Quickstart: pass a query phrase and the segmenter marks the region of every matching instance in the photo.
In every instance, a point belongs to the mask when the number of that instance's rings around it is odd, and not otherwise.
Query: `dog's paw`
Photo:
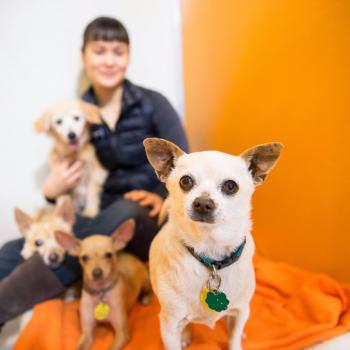
[[[188,347],[191,343],[192,339],[192,336],[190,331],[188,327],[186,327],[182,333],[181,338],[181,347],[184,348]]]
[[[151,303],[151,299],[152,293],[147,293],[143,295],[142,294],[140,301],[142,305],[149,305]]]
[[[91,208],[87,208],[80,214],[83,216],[87,217],[92,218],[96,216],[98,212],[98,210]]]

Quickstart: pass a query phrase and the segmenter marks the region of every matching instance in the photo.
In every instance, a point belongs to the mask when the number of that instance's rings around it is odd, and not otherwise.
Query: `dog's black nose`
[[[68,138],[70,141],[74,141],[76,138],[76,134],[73,132],[69,132],[68,134]]]
[[[205,215],[212,214],[215,208],[215,204],[213,200],[210,198],[206,196],[201,196],[203,197],[197,197],[193,202],[193,210],[197,213],[201,215]]]
[[[49,262],[51,263],[55,263],[57,262],[59,257],[57,253],[51,253],[49,256]]]
[[[98,279],[102,277],[103,273],[102,269],[100,268],[94,268],[92,272],[93,277],[94,279]]]

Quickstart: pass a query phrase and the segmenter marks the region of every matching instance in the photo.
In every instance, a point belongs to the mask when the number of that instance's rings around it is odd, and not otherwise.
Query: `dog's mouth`
[[[189,216],[191,220],[196,221],[194,222],[199,222],[209,224],[213,224],[215,223],[215,219],[214,215],[202,215],[195,213],[191,213]]]
[[[79,140],[77,139],[73,139],[75,140],[70,140],[68,143],[69,149],[73,151],[77,150],[78,148],[79,150]]]
[[[49,263],[49,268],[54,270],[58,268],[61,264],[61,263],[62,262],[59,261],[55,262]]]

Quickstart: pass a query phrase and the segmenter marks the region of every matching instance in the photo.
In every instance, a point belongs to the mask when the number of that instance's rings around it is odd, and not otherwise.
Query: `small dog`
[[[160,180],[165,183],[169,193],[167,210],[169,214],[168,220],[151,244],[150,255],[150,271],[152,287],[161,304],[160,321],[162,340],[167,350],[178,350],[190,343],[191,336],[187,326],[190,322],[201,323],[213,327],[218,319],[227,316],[229,331],[229,350],[240,350],[243,329],[249,315],[249,304],[255,288],[255,278],[252,260],[254,249],[254,243],[251,234],[251,198],[256,186],[262,183],[279,158],[282,147],[278,142],[260,145],[243,152],[239,157],[213,151],[186,154],[174,144],[165,140],[150,137],[144,141],[147,157]]]
[[[61,196],[58,199],[55,207],[45,207],[38,211],[37,214],[32,217],[17,208],[14,209],[15,220],[21,233],[25,239],[24,246],[21,252],[22,257],[25,259],[29,258],[36,252],[41,255],[46,265],[53,269],[57,268],[62,262],[64,258],[64,250],[56,241],[54,233],[57,230],[63,230],[67,232],[72,232],[72,227],[75,221],[75,217],[73,204],[69,196]]]
[[[83,270],[83,286],[80,310],[82,334],[77,349],[86,350],[91,348],[93,341],[93,330],[99,321],[105,321],[110,323],[115,331],[117,337],[109,350],[120,350],[128,343],[130,336],[128,328],[128,312],[135,303],[142,292],[143,296],[142,301],[145,304],[149,302],[151,288],[148,273],[144,264],[133,255],[126,253],[114,254],[124,248],[133,235],[135,226],[134,220],[130,219],[117,228],[111,237],[102,235],[93,235],[81,241],[63,232],[56,232],[56,239],[71,255],[78,256]]]
[[[76,211],[87,217],[94,217],[99,211],[101,189],[107,176],[107,172],[101,165],[97,159],[94,148],[89,142],[89,128],[91,124],[100,124],[101,120],[99,110],[96,106],[79,100],[75,100],[70,102],[63,102],[52,107],[43,114],[36,123],[35,126],[37,132],[45,132],[54,139],[54,146],[49,156],[49,164],[51,165],[58,159],[65,157],[71,159],[72,163],[77,160],[81,160],[84,165],[84,172],[79,182],[72,192],[72,196]]]

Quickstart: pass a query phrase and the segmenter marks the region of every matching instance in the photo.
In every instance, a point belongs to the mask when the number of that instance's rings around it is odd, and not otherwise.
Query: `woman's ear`
[[[87,102],[79,101],[79,107],[84,113],[86,119],[89,123],[94,124],[100,124],[103,122],[102,121],[99,108],[96,106]]]

